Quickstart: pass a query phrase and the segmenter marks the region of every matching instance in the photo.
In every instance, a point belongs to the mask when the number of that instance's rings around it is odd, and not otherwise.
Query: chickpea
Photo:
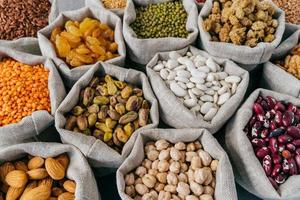
[[[142,197],[138,195],[139,196],[136,196],[135,195],[134,200],[142,200]]]
[[[198,141],[194,142],[194,143],[196,150],[196,151],[203,148],[202,144]]]
[[[158,193],[154,190],[152,189],[150,192],[150,193],[154,198],[155,199],[159,198],[158,197]]]
[[[188,152],[192,152],[196,150],[196,148],[193,142],[191,143],[189,143],[186,148],[186,149]]]
[[[188,181],[187,175],[183,173],[180,173],[178,176],[178,180],[179,182],[183,182],[187,183]]]
[[[128,186],[133,185],[135,181],[135,178],[133,173],[130,173],[126,175],[125,178],[125,184]]]
[[[176,186],[174,185],[166,185],[164,188],[165,191],[172,193],[176,193]]]
[[[213,196],[214,192],[214,188],[213,188],[210,186],[204,186],[204,194],[208,194],[212,196]]]
[[[148,172],[148,174],[155,176],[157,175],[158,171],[153,169],[149,169]]]
[[[180,163],[180,172],[186,172],[188,169],[188,165],[185,163]]]
[[[164,189],[165,185],[161,183],[156,183],[155,187],[153,188],[158,192],[159,192]]]
[[[152,162],[151,168],[154,170],[158,170],[158,166],[159,160],[156,160]]]
[[[198,169],[196,168],[201,168],[202,166],[201,160],[200,157],[196,156],[194,156],[193,158],[192,156],[191,164],[191,168],[194,170]]]
[[[177,191],[179,195],[183,195],[184,197],[190,194],[190,189],[188,184],[183,182],[179,182],[177,186],[176,191]]]
[[[145,167],[141,166],[137,168],[135,172],[136,175],[140,177],[142,177],[147,173],[147,169]]]
[[[194,179],[194,171],[191,169],[190,169],[186,172],[189,182],[194,181],[195,177]]]
[[[170,200],[171,198],[171,193],[170,192],[160,191],[158,196],[158,200]]]
[[[203,184],[206,180],[208,176],[208,174],[207,170],[203,169],[205,168],[201,168],[196,170],[195,169],[194,178],[195,182],[200,183],[198,184]]]
[[[160,172],[164,172],[168,171],[169,167],[169,163],[167,161],[163,160],[161,161],[159,161],[158,166],[158,171]]]
[[[214,176],[213,179],[210,184],[211,187],[215,188],[216,184],[216,180]]]
[[[152,161],[154,161],[158,158],[159,154],[160,153],[156,150],[151,150],[146,153],[148,154],[146,154],[148,159]]]
[[[212,196],[207,194],[204,194],[200,196],[199,199],[202,200],[213,200],[213,197]]]
[[[184,164],[186,157],[185,151],[180,151],[181,156],[180,157],[180,162],[183,162]]]
[[[148,159],[145,159],[142,163],[142,164],[145,168],[149,170],[151,167],[152,163],[153,162]]]
[[[193,195],[189,195],[187,196],[186,196],[185,200],[197,200],[199,199],[195,196]]]
[[[177,195],[173,194],[172,195],[172,199],[170,200],[181,200]]]
[[[186,160],[185,158],[186,162],[191,162],[192,158],[192,157],[197,156],[197,153],[195,152],[187,152],[185,153],[186,157]]]
[[[169,145],[169,142],[165,141],[167,140],[161,139],[157,141],[156,141],[155,145],[157,150],[161,151],[162,150],[167,149]]]
[[[186,148],[186,147],[185,143],[181,142],[177,142],[174,146],[176,149],[182,151],[180,150],[185,150]]]
[[[125,192],[128,196],[133,197],[136,195],[135,187],[132,185],[128,186],[125,187]]]
[[[153,142],[150,142],[146,144],[144,150],[145,148],[145,153],[148,154],[146,153],[152,150],[156,150],[156,148]]]
[[[167,183],[170,185],[177,185],[178,181],[178,179],[176,175],[174,173],[170,172],[169,172],[167,176]]]
[[[173,160],[175,161],[179,161],[181,157],[181,155],[180,151],[173,147],[172,147],[170,151],[170,155]]]
[[[212,159],[209,153],[203,150],[199,150],[199,156],[201,159],[203,165],[205,166],[209,166],[212,160]]]
[[[207,175],[207,177],[204,183],[204,185],[209,185],[213,179],[213,177],[211,169],[208,167],[204,167],[203,169],[207,172],[205,172]]]
[[[190,184],[190,188],[193,193],[197,196],[200,196],[204,191],[204,190],[203,186],[193,181],[191,181]]]
[[[170,172],[176,173],[176,174],[180,173],[180,163],[178,162],[172,162],[169,167]]]
[[[142,200],[155,200],[155,199],[152,195],[151,193],[147,193],[142,196]]]
[[[142,177],[142,181],[144,185],[145,185],[149,188],[153,188],[154,187],[156,182],[156,178],[153,176],[149,174],[146,174],[146,175]]]
[[[163,172],[164,173],[158,173],[156,176],[157,180],[161,183],[166,184],[167,182],[167,173]]]
[[[215,172],[217,169],[219,161],[217,160],[213,160],[210,165],[210,168],[213,169],[211,170]]]
[[[145,185],[141,184],[137,184],[136,186],[135,184],[135,189],[138,194],[143,195],[149,192],[149,190]]]
[[[168,149],[164,150],[162,150],[159,154],[159,155],[158,159],[161,160],[169,160],[170,158],[170,150]]]
[[[142,184],[142,179],[140,178],[138,178],[136,179],[134,184],[136,185],[137,184]]]

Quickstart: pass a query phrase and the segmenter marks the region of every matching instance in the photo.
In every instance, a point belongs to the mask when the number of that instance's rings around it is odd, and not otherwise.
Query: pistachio
[[[91,135],[91,131],[88,127],[87,129],[83,131],[83,134],[90,136]]]
[[[77,122],[77,118],[74,116],[69,116],[66,121],[65,129],[70,130],[71,130],[76,126]]]
[[[94,104],[101,105],[107,105],[109,102],[109,98],[104,96],[96,96],[95,98],[94,96],[93,102]]]
[[[98,114],[98,119],[103,120],[107,117],[107,115],[108,107],[106,105],[102,105],[104,106],[101,106],[100,111]]]
[[[125,133],[130,137],[134,131],[135,129],[133,124],[131,123],[129,123],[125,125],[124,128]]]
[[[106,118],[105,123],[106,127],[107,127],[111,129],[112,129],[117,125],[117,121],[115,121],[110,118]]]
[[[110,132],[105,132],[103,139],[104,142],[107,142],[112,139],[113,134]]]
[[[119,103],[115,105],[115,110],[121,115],[125,114],[126,110],[124,104],[120,103]]]
[[[128,100],[126,104],[126,110],[129,111],[136,111],[138,109],[139,105],[139,100],[137,96],[131,96]]]
[[[113,135],[113,143],[117,146],[121,147],[122,145],[122,144],[118,138],[115,130],[115,133]]]
[[[96,124],[97,120],[97,114],[95,113],[93,113],[89,115],[88,118],[88,123],[89,127],[92,127]]]
[[[124,115],[119,119],[119,123],[123,125],[128,123],[132,122],[138,118],[138,114],[136,112],[132,111],[129,112]]]
[[[128,99],[124,99],[120,96],[117,96],[117,100],[119,103],[126,104],[127,100]]]
[[[92,101],[94,97],[94,91],[91,87],[87,87],[84,91],[83,98],[82,103],[83,101],[83,105],[88,106]]]
[[[113,78],[109,75],[105,75],[104,79],[106,83],[113,82],[114,82]]]
[[[82,114],[85,110],[80,106],[75,106],[72,110],[72,114],[76,116],[78,116]]]
[[[79,130],[83,131],[87,129],[88,127],[88,122],[86,117],[82,115],[78,117],[77,118],[77,125],[79,129]]]
[[[118,103],[117,98],[116,96],[112,96],[111,98],[110,96],[110,105],[113,106],[114,106]]]
[[[138,118],[139,122],[138,120],[139,126],[140,126],[142,127],[147,125],[149,114],[150,110],[149,112],[149,109],[140,109],[139,111]]]
[[[93,132],[93,136],[97,138],[98,139],[103,139],[104,133],[104,132],[98,129],[95,129]]]
[[[134,87],[133,92],[136,96],[141,97],[143,96],[143,91],[139,88],[135,88]]]
[[[143,100],[141,108],[146,109],[150,109],[150,105],[148,101],[147,100]]]
[[[90,81],[89,86],[93,88],[96,88],[100,81],[99,77],[92,77],[94,78]]]
[[[81,132],[78,127],[75,127],[73,130],[73,132],[80,133],[81,133]]]
[[[112,132],[112,129],[108,128],[105,123],[96,122],[95,126],[96,128],[101,130],[102,131],[106,133],[107,132]]]
[[[133,122],[135,130],[139,128],[140,128],[138,119]]]
[[[128,140],[129,138],[128,134],[127,136],[126,134],[123,130],[122,128],[117,128],[116,131],[116,133],[118,140],[122,142],[122,143],[126,143]]]
[[[107,87],[100,85],[98,85],[96,89],[100,94],[100,95],[104,96],[108,96],[108,91]]]
[[[118,89],[122,90],[123,89],[128,85],[124,82],[122,81],[116,81],[114,82]]]
[[[89,114],[94,113],[98,113],[99,111],[99,106],[96,104],[94,104],[89,107],[88,108],[88,113],[91,113]]]
[[[111,119],[112,118],[114,120],[118,121],[119,120],[121,116],[120,115],[117,111],[113,110],[108,110],[107,113]]]
[[[117,88],[114,83],[115,82],[107,82],[107,87],[109,96],[110,95],[115,95],[116,94],[118,89]]]
[[[121,92],[121,97],[125,99],[129,98],[133,92],[133,91],[132,87],[128,86],[126,86]]]

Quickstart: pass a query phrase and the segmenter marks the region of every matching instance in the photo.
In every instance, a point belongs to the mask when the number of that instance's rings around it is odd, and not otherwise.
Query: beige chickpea
[[[165,185],[161,183],[156,183],[155,187],[153,188],[158,192],[159,192],[164,189]]]
[[[212,171],[216,172],[214,171],[217,171],[217,169],[219,161],[217,160],[213,160],[210,165],[210,169],[211,167]]]
[[[156,148],[153,142],[150,142],[146,144],[144,150],[145,148],[145,150],[146,155],[148,151],[149,152],[151,150],[155,150]]]
[[[180,196],[181,195],[186,196],[190,194],[190,189],[188,184],[183,182],[179,182],[177,186],[176,190]]]
[[[161,160],[169,160],[170,158],[170,150],[168,149],[164,149],[166,150],[162,150],[159,154],[158,159]]]
[[[136,196],[135,195],[134,200],[142,200],[142,196],[138,196],[140,195]]]
[[[155,198],[151,193],[147,193],[142,196],[142,200],[155,200]]]
[[[185,163],[180,163],[180,172],[186,172],[188,169],[188,165]]]
[[[179,161],[181,157],[181,155],[180,151],[173,147],[172,147],[170,151],[170,155],[173,160],[175,161]]]
[[[196,151],[203,148],[202,143],[201,145],[200,141],[195,141],[194,143],[196,150]]]
[[[192,158],[195,156],[197,156],[197,153],[195,152],[190,151],[185,153],[186,157],[185,161],[186,159],[186,162],[191,162]]]
[[[209,153],[203,150],[199,150],[199,156],[201,159],[203,165],[205,166],[209,166],[212,160],[212,159]]]
[[[213,188],[210,186],[204,186],[204,194],[208,194],[212,196],[213,196],[214,192],[214,188]]]
[[[135,181],[135,178],[133,173],[130,173],[126,175],[125,178],[125,184],[128,186],[133,185]]]
[[[211,187],[214,188],[216,187],[216,180],[214,176],[210,184]]]
[[[170,172],[176,173],[176,174],[180,173],[180,163],[178,162],[172,162],[169,167]]]
[[[186,148],[186,149],[189,153],[191,150],[191,152],[196,150],[195,145],[193,142],[191,143],[189,143]]]
[[[177,195],[173,194],[172,195],[172,199],[170,200],[181,200]]]
[[[158,200],[170,200],[171,198],[171,193],[169,192],[164,191],[160,191],[158,196]]]
[[[137,184],[136,186],[135,184],[135,189],[138,194],[143,195],[149,192],[149,190],[145,185],[141,184]]]
[[[152,162],[151,169],[156,170],[158,170],[158,166],[159,160],[156,160]]]
[[[177,175],[171,172],[169,172],[167,176],[167,183],[170,185],[177,185],[178,181]]]
[[[142,164],[145,168],[149,170],[151,167],[152,163],[153,162],[148,159],[144,159],[146,160],[143,160]]]
[[[191,169],[189,169],[186,173],[186,174],[188,178],[188,180],[189,182],[194,181],[195,178],[194,175],[195,174],[193,170]]]
[[[153,196],[155,200],[158,198],[158,192],[152,189],[149,193]]]
[[[160,151],[168,148],[169,144],[169,142],[163,139],[161,139],[155,142],[156,149]]]
[[[125,188],[125,192],[128,196],[133,197],[137,194],[136,193],[134,185],[129,185],[131,186],[126,186]]]
[[[196,170],[195,169],[194,178],[195,182],[200,183],[198,184],[203,184],[206,180],[208,176],[208,174],[207,170],[203,169],[205,168],[201,168]]]
[[[190,188],[194,195],[195,194],[196,196],[200,196],[204,191],[204,187],[201,185],[193,181],[191,181],[190,184]]]
[[[174,194],[175,192],[176,194],[176,186],[174,185],[167,185],[164,187],[164,191],[166,191]]]
[[[195,196],[193,195],[189,195],[187,196],[186,196],[185,200],[197,200],[199,199]]]
[[[135,178],[135,184],[134,182],[135,186],[137,184],[142,184],[142,179],[141,178],[137,178],[136,180]]]
[[[147,169],[145,167],[141,166],[140,166],[136,169],[135,173],[137,176],[142,177],[147,173]]]
[[[158,171],[153,169],[149,169],[148,171],[148,175],[149,174],[155,177],[157,175]]]
[[[213,197],[212,196],[207,194],[204,194],[200,196],[199,199],[202,200],[213,200]]]
[[[174,146],[176,149],[181,151],[186,149],[186,147],[185,143],[181,142],[177,142]]]
[[[213,179],[213,177],[211,169],[208,167],[204,167],[203,169],[207,172],[205,172],[207,175],[207,177],[204,183],[202,184],[206,185],[209,185]]]
[[[156,179],[153,175],[147,174],[146,175],[142,177],[142,181],[144,185],[145,185],[149,188],[153,188],[154,187],[156,182]]]
[[[199,156],[196,156],[192,157],[192,158],[190,167],[194,170],[195,170],[202,167],[202,165],[201,160]]]
[[[158,171],[160,172],[164,172],[168,171],[169,167],[169,165],[168,161],[162,160],[163,161],[159,161],[158,166]]]
[[[165,184],[167,183],[167,173],[165,172],[160,172],[162,173],[157,173],[156,177],[159,182]]]
[[[160,153],[156,150],[151,150],[147,152],[147,157],[150,161],[154,161],[158,158],[159,154]]]
[[[183,182],[187,183],[188,181],[187,175],[181,172],[178,176],[178,180],[179,182]]]
[[[183,162],[185,162],[186,156],[185,152],[186,153],[185,151],[180,151],[181,157],[180,155],[180,160],[178,161]]]

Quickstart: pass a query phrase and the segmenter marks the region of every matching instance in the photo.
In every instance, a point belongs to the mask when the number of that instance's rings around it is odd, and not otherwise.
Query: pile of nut
[[[285,12],[285,18],[286,22],[300,25],[300,7],[299,0],[272,0],[273,2]]]
[[[115,9],[122,8],[126,7],[127,0],[102,0],[103,4],[104,4],[105,8],[111,9]]]
[[[77,106],[76,105],[68,115],[65,127],[65,129],[84,134],[89,136],[92,135],[98,139],[100,139],[120,153],[124,145],[129,139],[133,132],[141,127],[146,126],[150,121],[149,117],[150,111],[150,103],[144,99],[142,90],[124,82],[115,80],[111,76],[107,75],[104,77],[94,77],[86,88],[81,91],[80,99]]]
[[[275,38],[275,33],[278,26],[278,21],[274,17],[276,11],[272,4],[266,0],[262,1],[252,0],[214,0],[212,10],[210,15],[204,20],[203,25],[205,31],[209,32],[212,38],[212,41],[231,43],[238,45],[246,45],[250,47],[255,47],[258,43],[263,42],[272,42]]]
[[[300,44],[297,45],[297,46],[293,48],[289,55],[287,55],[284,61],[277,61],[277,64],[285,70],[296,77],[296,78],[300,79]]]
[[[169,59],[166,61],[160,61],[153,68],[166,83],[172,92],[177,96],[180,101],[196,115],[203,116],[204,121],[211,121],[217,113],[219,108],[229,100],[231,96],[235,94],[239,83],[241,80],[240,76],[229,75],[211,58],[206,58],[200,55],[194,55],[190,52],[187,52],[183,57],[175,51],[169,53]]]
[[[278,189],[279,185],[284,183],[289,176],[300,174],[300,108],[290,102],[280,101],[276,101],[273,97],[269,96],[265,97],[259,96],[253,106],[253,115],[244,130],[251,142],[257,157],[260,161],[267,176],[275,189]]]
[[[6,199],[9,200],[18,200],[16,199],[25,200],[64,200],[66,199],[71,200],[75,199],[76,182],[69,180],[65,177],[69,162],[69,158],[65,153],[55,158],[50,158],[34,157],[29,155],[28,157],[17,161],[11,162],[6,162],[0,166],[0,181],[1,185],[0,200]]]
[[[162,139],[155,142],[148,142],[144,149],[146,158],[143,160],[142,165],[138,167],[132,172],[126,175],[125,176],[125,193],[134,199],[139,199],[178,200],[182,199],[191,200],[213,200],[216,183],[215,173],[218,167],[218,160],[213,160],[209,153],[203,150],[201,143],[197,141],[189,143],[177,142],[176,144],[172,144],[165,140]]]
[[[67,63],[72,67],[70,68],[78,67],[87,64],[92,64],[98,61],[105,61],[119,56],[117,50],[118,52],[118,44],[114,40],[114,32],[106,23],[102,23],[98,20],[89,18],[85,18],[82,22],[74,21],[70,20],[66,22],[64,28],[57,27],[52,31],[50,40],[51,40],[59,57],[65,59]]]

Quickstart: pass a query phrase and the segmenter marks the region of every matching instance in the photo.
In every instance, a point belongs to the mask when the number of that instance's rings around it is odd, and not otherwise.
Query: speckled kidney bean
[[[263,159],[263,168],[266,174],[266,175],[270,175],[272,171],[272,160],[270,155],[266,155]]]

